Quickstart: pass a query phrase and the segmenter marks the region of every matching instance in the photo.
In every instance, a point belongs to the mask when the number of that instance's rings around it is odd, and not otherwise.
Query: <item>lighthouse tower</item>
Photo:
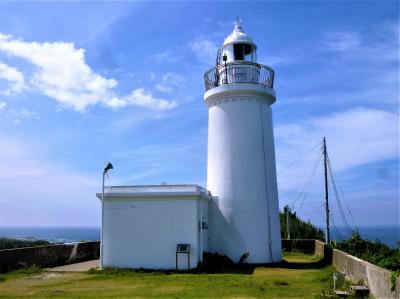
[[[206,89],[204,100],[209,109],[208,146],[207,189],[211,191],[213,199],[209,207],[209,240],[208,251],[226,255],[236,262],[246,253],[248,263],[269,263],[281,261],[281,243],[274,142],[271,105],[277,100],[273,89],[274,73],[272,69],[257,62],[256,55],[257,46],[244,31],[240,20],[236,20],[233,32],[225,40],[217,55],[216,67],[207,71],[204,76]]]

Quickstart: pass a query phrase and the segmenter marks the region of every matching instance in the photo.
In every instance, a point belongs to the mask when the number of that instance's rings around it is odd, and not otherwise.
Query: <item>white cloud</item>
[[[295,61],[295,57],[288,55],[285,56],[283,55],[268,56],[264,55],[259,58],[259,62],[263,63],[264,62],[268,62],[268,65],[273,66],[271,67],[282,66],[291,64]]]
[[[336,171],[340,172],[354,167],[398,157],[399,149],[396,137],[399,133],[399,118],[397,114],[375,109],[355,108],[324,117],[313,118],[307,121],[294,124],[289,123],[275,127],[278,178],[280,170],[284,168],[303,153],[307,152],[311,147],[321,141],[323,136],[327,137],[328,150]],[[301,161],[294,167],[287,170],[280,180],[281,188],[290,189],[304,184],[304,170],[311,170],[316,157],[316,152]]]
[[[184,142],[161,144],[150,144],[138,147],[133,147],[122,150],[113,153],[114,160],[118,160],[125,161],[119,172],[125,174],[120,176],[121,180],[117,184],[126,184],[133,181],[144,181],[156,183],[161,183],[161,181],[154,181],[154,179],[159,179],[171,183],[193,182],[193,169],[201,167],[205,161],[206,156],[204,154],[203,148],[206,130],[197,135],[188,137]],[[193,183],[202,183],[204,182],[196,181]]]
[[[165,62],[167,63],[171,63],[176,62],[180,59],[178,55],[174,52],[170,50],[167,50],[167,51],[160,53],[155,54],[153,57],[155,61],[163,63]]]
[[[323,47],[328,50],[339,51],[347,51],[357,49],[361,46],[362,42],[361,36],[358,32],[342,31],[336,31],[332,32],[328,32],[325,40],[323,43]]]
[[[156,84],[155,88],[159,91],[162,92],[166,93],[170,93],[174,92],[176,88],[182,88],[184,85],[184,77],[180,75],[171,73],[167,73],[160,77],[161,78],[160,82]]]
[[[146,97],[147,102],[151,101],[153,105],[142,105],[143,101],[137,100],[126,100],[132,98],[132,95],[127,96],[120,100],[114,100],[120,97],[113,91],[118,83],[115,79],[108,79],[93,71],[86,63],[84,49],[76,49],[73,43],[57,42],[46,42],[42,43],[34,42],[27,42],[14,39],[10,36],[0,35],[0,50],[10,55],[22,58],[32,63],[36,68],[35,72],[31,80],[31,84],[40,92],[54,99],[64,106],[72,108],[78,111],[83,111],[88,107],[101,103],[107,106],[115,107],[124,106],[128,104],[143,106],[154,109],[169,109],[177,104],[163,99],[158,99],[151,97],[150,93],[140,89],[133,90],[132,94]]]
[[[134,105],[149,108],[161,110],[169,110],[177,106],[177,102],[173,101],[169,101],[162,99],[156,98],[149,92],[143,89],[134,90],[128,95],[122,98],[114,97],[109,101],[106,104],[111,107],[116,108],[123,107],[129,105]]]
[[[1,94],[5,95],[9,95],[13,93],[19,93],[25,89],[26,88],[25,81],[23,74],[16,68],[5,64],[0,61],[0,80],[5,80],[9,82],[9,86],[6,90],[0,91]]]
[[[29,110],[25,108],[23,108],[22,110],[21,108],[20,114],[24,117],[30,119],[38,119],[40,118],[38,113],[34,111]]]
[[[214,63],[216,59],[218,46],[215,42],[208,38],[203,36],[201,36],[189,42],[189,46],[192,51],[194,54],[200,61],[210,65],[214,64]]]
[[[4,102],[0,102],[0,111],[5,108],[7,104]]]
[[[316,50],[323,51],[329,51],[341,55],[341,57],[347,57],[353,61],[366,60],[370,63],[376,62],[381,63],[386,60],[398,63],[398,43],[399,33],[398,24],[390,24],[384,23],[382,24],[377,24],[372,30],[376,32],[366,32],[360,29],[335,31],[326,32],[325,36],[322,40],[319,47],[315,47]]]
[[[306,120],[275,126],[275,138],[277,162],[278,186],[281,207],[290,203],[303,219],[312,219],[313,223],[323,223],[322,202],[324,197],[322,156],[316,165],[317,155],[322,146],[322,137],[326,136],[329,156],[345,198],[339,193],[340,198],[348,203],[352,211],[357,225],[368,223],[365,216],[368,211],[374,210],[376,223],[393,223],[398,218],[397,207],[398,190],[395,177],[379,179],[376,168],[387,170],[385,161],[398,160],[399,152],[398,138],[399,134],[399,117],[396,113],[392,113],[377,109],[353,108],[322,117],[317,117]],[[301,193],[313,169],[316,164],[315,174],[305,193]],[[335,201],[331,198],[331,208],[337,222],[339,213]],[[397,172],[397,166],[393,164],[393,173]],[[387,213],[389,208],[394,212]]]

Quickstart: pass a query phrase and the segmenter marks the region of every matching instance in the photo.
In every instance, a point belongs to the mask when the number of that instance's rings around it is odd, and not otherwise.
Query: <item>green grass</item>
[[[322,266],[317,257],[298,253],[285,253],[285,262],[279,266],[271,267],[259,267],[249,270],[234,270],[225,273],[211,274],[183,274],[156,272],[147,273],[138,271],[108,269],[104,272],[92,271],[85,273],[17,273],[13,272],[3,275],[4,281],[0,283],[0,297],[7,298],[20,298],[24,297],[39,298],[142,298],[146,297],[157,298],[289,298],[314,298],[323,293],[332,293],[332,268]]]
[[[4,281],[12,279],[21,278],[32,275],[42,273],[42,269],[40,267],[33,265],[33,266],[25,268],[23,268],[9,272],[6,274],[0,274],[0,282],[4,282]],[[0,293],[1,295],[1,291]]]

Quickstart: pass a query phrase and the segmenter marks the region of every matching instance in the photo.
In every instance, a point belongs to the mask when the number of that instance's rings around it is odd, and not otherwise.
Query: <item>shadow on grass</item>
[[[327,263],[322,259],[321,260],[312,262],[304,261],[306,262],[292,262],[284,260],[278,263],[260,264],[229,264],[224,267],[206,268],[199,267],[194,269],[184,271],[182,270],[177,271],[171,270],[165,270],[143,269],[144,268],[136,269],[126,269],[106,268],[103,270],[91,269],[86,273],[93,274],[98,274],[122,276],[130,275],[143,274],[163,275],[180,274],[241,274],[250,275],[254,273],[255,269],[260,267],[267,268],[299,269],[321,269],[326,267]]]
[[[326,261],[324,259],[320,259],[322,260],[311,262],[291,262],[284,260],[282,260],[282,262],[275,264],[266,265],[263,267],[276,267],[290,269],[321,269],[326,267],[327,265]]]
[[[264,264],[244,264],[240,265],[236,264],[233,264],[228,267],[219,269],[204,269],[202,272],[201,269],[193,270],[198,272],[195,273],[220,274],[253,274],[256,268],[260,267],[267,268],[272,268],[295,269],[320,269],[324,268],[329,264],[323,259],[316,261],[294,262],[283,259],[281,262]]]

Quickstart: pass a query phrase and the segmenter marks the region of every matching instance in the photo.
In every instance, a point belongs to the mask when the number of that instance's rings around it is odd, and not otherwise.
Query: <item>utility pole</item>
[[[290,231],[289,216],[289,207],[287,207],[286,212],[286,218],[287,234],[287,239],[290,239]]]
[[[329,222],[330,224],[329,217],[329,211],[328,192],[328,185],[327,166],[327,154],[326,139],[324,136],[323,141],[323,145],[324,165],[324,169],[325,189],[325,201],[326,221],[326,230],[325,243],[329,245],[330,243],[330,231]]]

